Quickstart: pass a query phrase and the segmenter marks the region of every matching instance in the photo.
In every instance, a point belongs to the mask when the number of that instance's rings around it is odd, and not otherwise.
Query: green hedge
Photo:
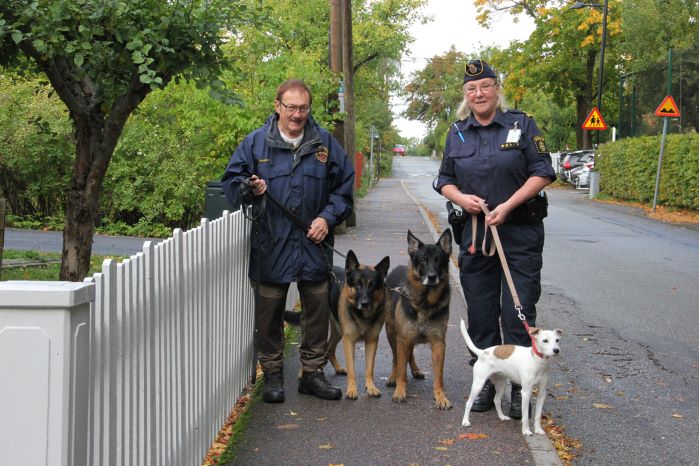
[[[661,136],[647,136],[625,139],[600,146],[599,157],[596,163],[597,169],[600,173],[600,193],[619,199],[644,203],[653,202],[658,162],[661,145]],[[694,210],[698,210],[698,134],[694,132],[667,135],[664,150],[657,204],[670,207]]]

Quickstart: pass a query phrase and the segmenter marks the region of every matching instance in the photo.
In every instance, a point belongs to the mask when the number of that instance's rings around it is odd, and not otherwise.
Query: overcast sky
[[[416,25],[411,28],[411,34],[415,39],[410,48],[410,54],[405,56],[401,63],[404,83],[409,81],[412,72],[422,68],[427,64],[426,59],[447,52],[453,44],[458,51],[469,55],[474,54],[482,46],[496,45],[504,48],[513,40],[522,40],[528,37],[534,27],[533,21],[527,17],[521,17],[518,23],[513,23],[510,14],[502,13],[490,30],[482,29],[476,22],[476,9],[471,1],[457,0],[430,0],[423,11],[434,19],[426,25]],[[418,122],[396,118],[395,123],[402,136],[422,138],[425,133],[425,127]],[[402,100],[394,99],[392,103],[396,115],[405,108]]]

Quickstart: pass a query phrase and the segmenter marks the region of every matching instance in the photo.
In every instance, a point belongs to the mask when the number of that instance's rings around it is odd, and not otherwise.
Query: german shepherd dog
[[[330,325],[330,334],[327,344],[327,356],[338,375],[348,374],[346,397],[353,400],[358,398],[354,361],[355,353],[355,344],[359,341],[364,341],[366,357],[365,388],[368,394],[373,397],[380,397],[381,393],[374,383],[374,368],[379,336],[385,319],[388,297],[385,281],[390,267],[390,259],[387,255],[373,267],[360,264],[354,252],[350,250],[347,255],[345,269],[334,267],[333,272],[338,282],[343,282],[341,287],[333,278],[330,284],[329,295],[331,312]],[[342,338],[347,371],[342,366],[335,355],[336,347]],[[295,324],[299,322],[299,313],[285,311],[285,321]]]
[[[409,265],[395,267],[387,279],[388,288],[401,290],[392,294],[392,302],[386,315],[386,332],[393,355],[392,371],[387,381],[387,386],[396,386],[392,401],[397,402],[406,402],[407,363],[410,363],[413,376],[418,379],[425,378],[415,362],[413,351],[415,344],[427,343],[431,346],[434,375],[433,390],[436,406],[441,409],[449,409],[453,406],[444,393],[443,376],[446,334],[449,317],[450,289],[449,278],[449,262],[452,250],[452,234],[450,229],[446,229],[435,244],[425,244],[408,230],[407,239],[408,243]]]

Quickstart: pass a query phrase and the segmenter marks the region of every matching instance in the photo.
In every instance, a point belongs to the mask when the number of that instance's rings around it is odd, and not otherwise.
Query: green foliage
[[[653,201],[658,160],[661,143],[659,135],[625,139],[612,143],[601,145],[596,167],[601,172],[600,193],[619,199],[648,203]],[[667,135],[662,163],[659,191],[657,202],[667,206],[698,211],[698,134],[694,132]]]
[[[39,217],[57,215],[64,207],[75,143],[71,135],[72,127],[65,108],[45,81],[33,76],[21,77],[0,68],[0,196],[7,199],[9,212],[17,216],[32,215]]]

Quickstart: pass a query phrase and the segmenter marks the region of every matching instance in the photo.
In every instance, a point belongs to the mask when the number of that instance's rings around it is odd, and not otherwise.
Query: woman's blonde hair
[[[472,112],[470,106],[469,108],[468,100],[465,89],[467,84],[466,82],[463,86],[464,97],[462,102],[458,108],[456,116],[458,120],[464,120],[471,116]],[[508,107],[500,84],[497,80],[495,85],[498,86],[498,108],[503,112],[507,111]]]

